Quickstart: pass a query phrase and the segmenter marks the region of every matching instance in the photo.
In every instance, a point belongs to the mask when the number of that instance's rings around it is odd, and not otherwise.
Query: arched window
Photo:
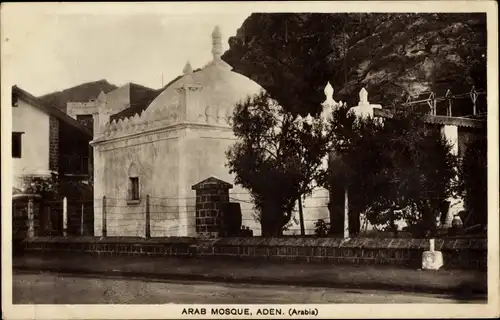
[[[132,201],[136,201],[140,200],[140,199],[139,176],[137,166],[133,163],[132,163],[129,168],[128,173],[129,180],[128,195],[128,200]]]

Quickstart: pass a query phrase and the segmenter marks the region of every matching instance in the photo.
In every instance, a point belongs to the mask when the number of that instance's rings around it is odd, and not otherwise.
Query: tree
[[[319,104],[323,99],[322,91],[326,82],[330,81],[336,92],[336,98],[352,106],[359,90],[364,87],[372,93],[372,99],[388,108],[399,108],[407,97],[431,90],[443,97],[448,88],[455,94],[469,92],[473,84],[478,89],[486,89],[486,14],[482,13],[256,13],[247,18],[235,36],[229,39],[230,48],[222,57],[236,71],[256,81],[289,112],[314,115],[321,111]]]
[[[359,221],[359,213],[369,213],[370,223],[379,224],[386,222],[380,220],[381,213],[391,207],[388,191],[389,177],[388,172],[391,168],[392,163],[385,149],[387,145],[384,134],[382,123],[371,118],[364,119],[355,117],[355,113],[349,112],[349,108],[345,105],[333,110],[330,124],[329,138],[332,144],[330,165],[329,169],[323,177],[322,182],[323,186],[332,191],[336,189],[339,196],[349,190],[350,232],[355,234],[358,230],[352,230],[359,228],[350,222]],[[343,225],[339,219],[338,226],[332,225],[332,232],[340,233],[343,228]],[[343,210],[343,203],[337,211],[338,216]]]
[[[47,200],[56,200],[60,195],[60,187],[58,175],[53,173],[50,177],[32,177],[25,180],[23,187],[23,191],[30,194],[35,194],[39,195],[42,199]]]
[[[325,180],[327,188],[334,184],[342,184],[349,189],[351,208],[355,213],[365,212],[369,221],[373,224],[388,224],[391,230],[396,231],[395,221],[401,218],[405,219],[414,235],[421,237],[436,235],[436,220],[442,202],[451,195],[454,187],[453,182],[456,175],[456,158],[451,152],[451,146],[436,127],[427,125],[420,114],[410,110],[394,112],[392,119],[387,119],[383,122],[373,118],[357,119],[344,107],[334,111],[331,122],[331,133],[333,149],[342,163],[341,169],[333,170],[329,178]]]
[[[425,124],[421,114],[409,111],[396,113],[392,121],[388,121],[384,127],[389,144],[387,150],[393,161],[394,170],[389,170],[391,183],[389,190],[397,206],[404,209],[403,216],[409,224],[409,229],[415,235],[421,237],[432,237],[436,235],[437,229],[437,221],[443,201],[453,195],[457,173],[457,158],[451,152],[451,145],[441,133],[438,126]]]
[[[467,224],[471,225],[478,224],[486,225],[488,213],[487,202],[487,141],[484,139],[479,139],[468,144],[459,168],[459,178],[458,191],[460,195],[464,197],[465,201],[470,213],[470,218]]]
[[[228,164],[231,173],[236,175],[235,182],[250,191],[255,207],[259,213],[259,218],[264,236],[278,236],[282,234],[283,227],[290,221],[296,202],[300,196],[311,193],[323,158],[327,155],[328,141],[323,134],[325,128],[323,120],[309,117],[306,121],[285,111],[268,93],[263,92],[248,98],[236,106],[233,118],[233,130],[235,135],[239,140],[227,152]]]
[[[53,173],[50,177],[33,177],[26,180],[23,188],[25,193],[31,193],[40,195],[42,199],[48,201],[57,200],[66,197],[72,200],[88,200],[93,198],[93,183],[91,182],[85,183],[80,180],[68,178],[62,178],[57,174]]]

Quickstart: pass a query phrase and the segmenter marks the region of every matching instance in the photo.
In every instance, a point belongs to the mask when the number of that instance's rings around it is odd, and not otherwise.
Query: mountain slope
[[[47,94],[39,97],[42,101],[48,105],[52,105],[62,111],[66,112],[66,102],[88,102],[89,100],[97,98],[97,97],[101,91],[107,93],[117,88],[116,86],[103,79],[97,81],[85,83],[80,85],[63,90]]]

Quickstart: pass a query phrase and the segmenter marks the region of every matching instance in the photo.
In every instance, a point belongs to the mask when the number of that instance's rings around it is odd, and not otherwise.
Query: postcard
[[[164,319],[437,318],[499,317],[498,97],[498,5],[492,1],[372,1],[300,2],[42,3],[3,3],[1,7],[2,235],[2,306],[4,319]]]

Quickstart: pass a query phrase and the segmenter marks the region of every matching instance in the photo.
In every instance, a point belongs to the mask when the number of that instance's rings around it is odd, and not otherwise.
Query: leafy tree
[[[432,236],[436,231],[436,220],[442,202],[451,195],[454,187],[453,182],[456,175],[456,159],[451,152],[451,146],[436,127],[429,126],[423,120],[420,114],[412,111],[403,111],[395,112],[392,119],[386,119],[383,123],[373,118],[357,119],[345,107],[334,110],[331,124],[331,133],[333,148],[341,162],[340,169],[334,170],[326,181],[326,186],[330,187],[335,184],[341,184],[349,190],[350,208],[358,217],[360,212],[365,212],[369,221],[373,224],[388,224],[391,230],[396,231],[395,221],[403,217],[410,226],[410,230],[417,236]]]
[[[448,197],[452,196],[456,179],[457,158],[451,152],[451,145],[441,133],[439,127],[426,124],[420,114],[409,111],[396,114],[394,120],[389,122],[384,127],[389,143],[387,151],[393,160],[394,170],[389,171],[391,183],[390,191],[395,200],[397,206],[404,209],[403,214],[409,224],[410,229],[415,235],[423,237],[435,236],[436,230],[436,220],[439,215],[442,204]]]
[[[464,198],[470,213],[469,225],[478,224],[486,225],[488,212],[487,205],[487,196],[488,192],[487,187],[487,141],[484,139],[479,139],[468,144],[459,168],[459,178],[458,191]]]
[[[385,220],[380,222],[381,213],[390,208],[388,189],[389,181],[389,171],[391,167],[391,160],[385,149],[387,145],[384,135],[383,127],[381,123],[370,118],[366,119],[357,119],[353,112],[349,112],[349,108],[345,105],[334,110],[331,116],[329,138],[332,143],[332,152],[330,160],[330,170],[325,172],[322,181],[323,186],[332,191],[337,190],[337,199],[342,199],[345,188],[349,191],[350,231],[355,234],[359,231],[359,226],[352,223],[359,220],[359,213],[372,213],[369,217],[371,223],[376,224],[385,223]],[[342,219],[332,223],[332,233],[342,233],[343,227]],[[343,216],[343,203],[333,215]]]
[[[305,115],[309,112],[314,115],[320,112],[320,104],[324,98],[322,92],[325,84],[328,80],[336,90],[336,98],[354,106],[357,94],[363,86],[371,93],[372,100],[391,108],[398,108],[408,95],[416,95],[431,90],[443,97],[448,88],[455,94],[468,92],[474,84],[477,89],[486,89],[486,15],[481,13],[256,13],[247,18],[235,36],[229,39],[230,49],[221,57],[233,66],[234,70],[256,81],[289,112]],[[464,99],[465,106],[455,102],[457,114],[470,113],[470,101]]]
[[[266,93],[262,92],[256,96],[250,97],[236,106],[233,118],[233,131],[239,140],[227,152],[228,164],[231,173],[236,173],[235,182],[250,191],[254,204],[259,213],[259,218],[264,236],[278,236],[282,234],[283,229],[291,219],[293,210],[299,197],[311,193],[314,186],[318,170],[328,150],[328,140],[323,134],[325,127],[324,122],[319,118],[314,119],[310,118],[310,122],[303,121],[298,117],[289,113]]]
[[[40,195],[42,199],[47,200],[54,200],[58,198],[60,190],[59,181],[57,174],[51,174],[51,177],[33,177],[25,180],[24,182],[23,191],[27,193],[35,194]]]
[[[320,237],[324,237],[327,235],[329,227],[329,223],[326,222],[322,219],[320,219],[315,222],[315,235]]]
[[[62,179],[56,174],[51,174],[51,177],[34,177],[26,180],[23,188],[25,192],[32,193],[40,195],[42,199],[47,201],[56,200],[66,197],[69,199],[83,199],[88,200],[93,198],[93,185],[91,181],[87,184],[79,180],[66,179]]]

